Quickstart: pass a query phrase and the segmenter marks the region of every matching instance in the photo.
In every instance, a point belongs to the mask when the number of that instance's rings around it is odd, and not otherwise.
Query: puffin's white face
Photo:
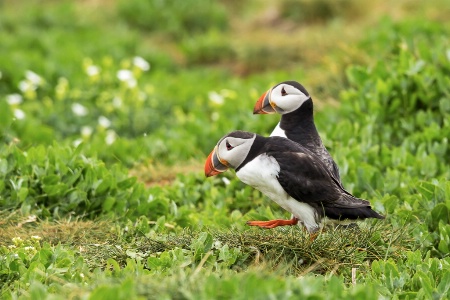
[[[303,103],[311,97],[308,94],[302,91],[298,88],[290,84],[286,83],[281,83],[262,95],[256,104],[254,110],[254,114],[267,114],[276,113],[285,114],[294,111],[303,105]]]
[[[240,166],[247,156],[256,137],[253,133],[252,135],[239,137],[233,136],[228,135],[221,139],[213,150],[208,157],[205,163],[205,174],[207,177],[212,176],[225,171],[229,168],[233,168],[234,169]]]

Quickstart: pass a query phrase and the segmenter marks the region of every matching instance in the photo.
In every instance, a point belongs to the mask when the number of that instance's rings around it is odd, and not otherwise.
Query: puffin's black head
[[[221,138],[215,147],[211,152],[207,158],[204,169],[207,177],[216,175],[227,170],[229,168],[236,169],[244,161],[247,156],[256,137],[256,134],[243,131],[234,131]]]
[[[285,81],[274,86],[261,96],[257,102],[254,107],[254,114],[270,114],[277,113],[284,114],[289,113],[301,107],[304,102],[310,98],[310,96],[306,89],[299,83],[295,81]]]

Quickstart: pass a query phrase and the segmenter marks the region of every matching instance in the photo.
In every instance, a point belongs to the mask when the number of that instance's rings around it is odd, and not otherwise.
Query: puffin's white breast
[[[278,123],[276,127],[274,129],[270,135],[271,136],[277,136],[287,138],[287,137],[284,130],[280,128],[280,123]]]
[[[314,208],[306,203],[300,202],[288,195],[278,181],[277,177],[280,171],[280,167],[276,159],[265,154],[261,154],[247,164],[236,173],[237,177],[243,182],[257,189],[286,210],[290,212],[304,224],[310,232],[316,231],[319,227],[315,218],[316,212]]]

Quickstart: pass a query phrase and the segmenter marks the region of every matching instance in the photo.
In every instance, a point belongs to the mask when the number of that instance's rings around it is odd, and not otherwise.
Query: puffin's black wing
[[[320,206],[343,207],[358,207],[371,205],[368,201],[358,199],[344,192],[341,188],[337,180],[333,178],[321,161],[315,156],[311,154],[302,152],[285,152],[283,153],[273,153],[273,157],[276,159],[280,166],[280,171],[278,175],[278,181],[285,191],[292,197],[302,202],[313,204],[314,203]]]
[[[285,191],[293,198],[309,204],[314,207],[320,215],[337,220],[348,219],[352,220],[370,218],[377,218],[382,219],[385,218],[370,208],[370,202],[362,199],[356,198],[346,191],[342,189],[340,183],[331,174],[321,161],[317,162],[318,158],[308,153],[295,152],[285,153],[287,152],[273,155],[280,165],[280,171],[278,175],[278,181]]]
[[[288,194],[295,199],[310,204],[326,207],[352,208],[370,206],[368,201],[356,198],[344,190],[337,179],[333,177],[331,173],[320,159],[310,151],[298,144],[284,138],[276,137],[272,137],[270,142],[266,144],[267,155],[274,157],[277,161],[280,167],[278,178],[279,183]]]
[[[332,168],[333,176],[339,181],[340,185],[342,185],[341,182],[340,173],[339,168],[336,163],[331,157],[330,155],[330,157]]]

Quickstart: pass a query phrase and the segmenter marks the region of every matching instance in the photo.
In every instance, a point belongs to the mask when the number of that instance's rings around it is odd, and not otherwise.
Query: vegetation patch
[[[175,5],[167,1],[23,2],[7,1],[0,5],[0,189],[0,298],[9,299],[229,299],[381,299],[445,299],[450,290],[450,182],[449,149],[450,123],[450,58],[448,1],[399,1],[387,4],[379,0],[367,6],[355,1],[281,1],[269,5],[258,1],[185,1]],[[310,91],[315,105],[315,123],[328,150],[339,165],[344,186],[355,195],[370,201],[374,209],[387,217],[382,221],[365,221],[350,227],[327,227],[314,239],[298,226],[264,230],[247,227],[246,221],[290,218],[288,214],[257,191],[241,183],[231,171],[216,178],[204,178],[203,162],[219,136],[236,129],[270,135],[280,116],[253,116],[253,104],[272,84],[287,80],[298,80]]]

